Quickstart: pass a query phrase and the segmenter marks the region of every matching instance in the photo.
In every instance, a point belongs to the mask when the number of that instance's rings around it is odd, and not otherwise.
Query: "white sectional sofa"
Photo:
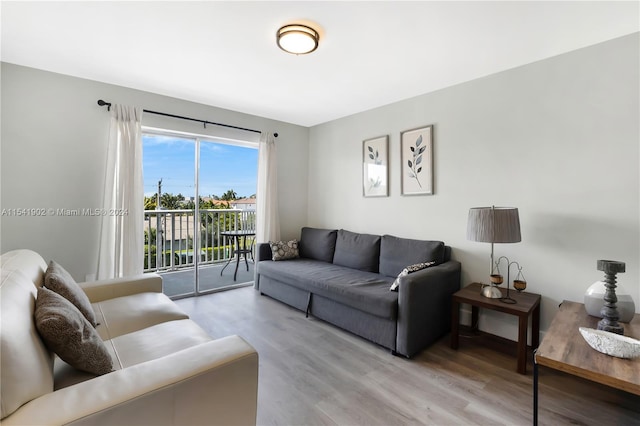
[[[42,286],[47,264],[39,254],[29,250],[17,250],[3,254],[0,259],[1,279],[0,283],[1,335],[0,388],[1,424],[6,425],[59,425],[63,424],[148,425],[247,425],[256,423],[258,375],[258,353],[238,335],[214,340],[162,293],[162,278],[157,275],[145,275],[129,278],[80,284],[90,301],[99,323],[96,329],[112,358],[114,371],[98,376],[76,370],[53,354],[42,341],[34,322],[34,311],[37,288]]]

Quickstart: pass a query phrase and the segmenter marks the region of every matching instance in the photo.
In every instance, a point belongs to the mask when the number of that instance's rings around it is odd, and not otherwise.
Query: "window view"
[[[165,294],[172,297],[187,296],[250,283],[253,279],[253,252],[254,244],[258,149],[250,143],[233,144],[222,141],[148,133],[143,135],[144,208],[144,271],[162,273]]]

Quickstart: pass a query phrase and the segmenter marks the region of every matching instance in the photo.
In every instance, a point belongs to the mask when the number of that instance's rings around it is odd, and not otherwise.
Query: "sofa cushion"
[[[445,251],[443,242],[439,241],[417,240],[397,237],[389,235],[383,235],[381,239],[380,254],[380,265],[379,270],[381,274],[390,277],[395,277],[408,265],[425,262],[435,261],[437,265],[444,262],[444,255]]]
[[[114,369],[119,370],[167,356],[173,353],[213,340],[208,334],[193,321],[185,319],[166,322],[124,335],[104,342],[114,361]],[[59,358],[56,357],[54,370],[56,390],[64,388],[96,377],[75,369]]]
[[[258,273],[268,277],[308,292],[320,295],[340,303],[383,318],[396,319],[397,313],[398,293],[388,291],[393,279],[375,273],[363,271],[315,260],[300,258],[284,262],[262,261],[258,263]]]
[[[165,295],[161,293],[151,292],[144,292],[106,300],[93,304],[94,309],[101,323],[96,329],[103,340],[107,340],[152,326],[169,321],[187,319],[188,315]]]
[[[272,253],[272,260],[275,261],[286,260],[300,257],[299,256],[298,240],[294,240],[288,241],[270,241],[269,243]]]
[[[208,334],[192,320],[184,319],[185,320],[169,321],[131,333],[120,336],[104,343],[112,345],[113,349],[122,368],[127,368],[137,364],[163,357],[187,348],[213,340]]]
[[[306,258],[318,260],[326,262],[332,262],[334,255],[337,234],[337,230],[319,229],[320,228],[303,227],[301,231],[301,236],[299,246],[300,256]]]
[[[337,233],[335,249],[333,260],[334,264],[364,271],[374,272],[378,272],[379,268],[380,248],[380,236],[376,235],[354,233],[341,228]]]
[[[43,284],[46,262],[36,253],[29,250],[17,250],[2,254],[0,258],[0,322],[1,326],[0,337],[0,419],[8,416],[24,404],[31,400],[53,391],[53,356],[39,336],[33,319],[37,289]]]
[[[45,287],[57,293],[75,305],[88,321],[95,327],[97,323],[95,315],[88,297],[66,270],[52,259],[49,264],[45,274]]]
[[[41,286],[38,290],[35,311],[35,321],[38,331],[49,348],[55,352],[59,357],[77,369],[99,375],[112,371],[112,360],[103,342],[93,327],[73,304],[58,294]]]

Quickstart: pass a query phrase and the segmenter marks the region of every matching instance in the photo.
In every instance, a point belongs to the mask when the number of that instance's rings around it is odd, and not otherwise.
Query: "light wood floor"
[[[258,293],[251,287],[176,301],[190,316],[215,338],[238,333],[257,349],[260,358],[258,406],[258,425],[532,425],[532,368],[529,363],[527,376],[515,373],[516,359],[512,355],[486,347],[476,337],[462,338],[457,352],[449,348],[449,335],[410,360],[393,356],[385,349],[314,318],[306,318],[303,313]],[[539,420],[541,425],[640,425],[640,397],[635,396],[541,367]]]

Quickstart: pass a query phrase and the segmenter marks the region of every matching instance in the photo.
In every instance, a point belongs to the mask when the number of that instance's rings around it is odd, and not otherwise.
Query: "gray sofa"
[[[269,243],[258,244],[255,287],[260,293],[271,297],[390,349],[392,353],[412,357],[450,330],[451,295],[460,288],[460,263],[450,259],[451,249],[442,242],[416,240],[384,235],[359,234],[344,230],[332,230],[304,227],[301,233],[298,258],[274,261]],[[398,277],[406,266],[435,260],[434,266]],[[389,290],[395,279],[399,279],[398,292]]]

